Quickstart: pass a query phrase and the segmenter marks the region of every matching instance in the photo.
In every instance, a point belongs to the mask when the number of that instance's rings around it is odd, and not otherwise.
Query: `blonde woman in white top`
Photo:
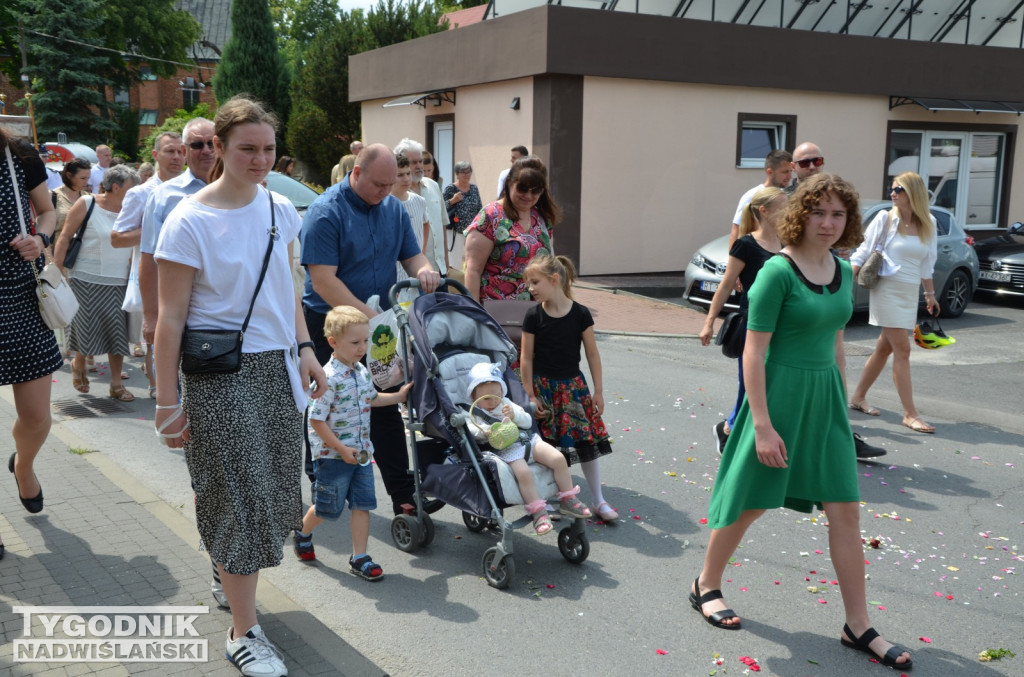
[[[107,169],[102,180],[103,193],[78,199],[68,212],[63,229],[55,247],[54,259],[62,269],[69,244],[76,233],[84,227],[81,245],[74,267],[70,269],[69,283],[81,305],[68,331],[68,346],[75,354],[71,366],[73,386],[81,393],[89,393],[89,382],[86,376],[86,356],[107,354],[110,368],[109,397],[129,402],[135,398],[124,386],[122,368],[124,356],[129,355],[128,316],[122,309],[130,267],[131,249],[114,249],[110,236],[113,224],[121,210],[124,194],[138,183],[138,176],[134,169],[124,164]],[[88,208],[94,204],[91,215]]]
[[[909,332],[915,327],[918,307],[918,288],[923,284],[928,313],[938,316],[939,310],[932,277],[937,255],[935,222],[929,211],[927,192],[922,178],[917,173],[907,172],[895,177],[890,192],[894,208],[878,215],[867,228],[864,241],[850,259],[855,277],[866,261],[879,238],[883,238],[883,263],[878,284],[870,293],[869,323],[883,328],[874,351],[868,359],[850,402],[850,407],[869,415],[876,416],[881,412],[867,403],[867,394],[885,366],[889,356],[893,355],[893,379],[904,410],[902,424],[916,432],[933,433],[935,428],[922,419],[914,404],[909,361],[911,346]]]

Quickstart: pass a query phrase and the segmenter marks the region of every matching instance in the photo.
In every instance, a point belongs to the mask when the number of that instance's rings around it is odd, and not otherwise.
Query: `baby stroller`
[[[401,289],[420,286],[417,279],[403,280],[390,289],[389,302],[396,315],[403,354],[412,359],[413,387],[406,416],[415,490],[416,513],[397,515],[392,522],[392,538],[399,549],[410,552],[432,540],[434,527],[423,508],[425,492],[462,511],[464,523],[474,533],[490,527],[500,531],[500,542],[483,552],[482,567],[488,584],[499,589],[507,588],[515,575],[511,531],[533,523],[528,514],[511,524],[504,518],[502,509],[523,503],[515,477],[508,465],[481,447],[465,425],[469,418],[466,375],[477,362],[497,363],[502,371],[510,400],[529,410],[530,405],[521,384],[509,366],[517,360],[516,347],[487,311],[472,299],[463,285],[446,277],[440,282],[460,290],[463,296],[441,291],[416,297],[408,313],[396,300]],[[583,518],[577,518],[559,532],[557,540],[560,553],[568,562],[579,564],[588,559],[590,547]],[[432,463],[421,470],[414,435],[417,431],[451,445],[443,463]],[[552,470],[533,463],[531,469],[539,496],[549,499],[558,494]]]

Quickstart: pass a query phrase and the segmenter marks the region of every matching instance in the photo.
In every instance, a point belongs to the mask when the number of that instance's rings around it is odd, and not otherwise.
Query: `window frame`
[[[139,111],[139,122],[140,126],[156,126],[159,118],[159,111],[155,109],[144,109]],[[145,122],[145,117],[148,115],[152,115],[153,122]]]
[[[792,153],[795,147],[797,116],[785,114],[739,113],[737,115],[737,129],[735,165],[737,169],[764,169],[764,157],[755,158],[743,156],[743,134],[746,128],[755,129],[773,128],[783,136],[778,147]]]

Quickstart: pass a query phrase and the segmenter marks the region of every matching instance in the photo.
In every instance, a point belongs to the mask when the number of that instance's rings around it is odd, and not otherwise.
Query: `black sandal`
[[[707,615],[703,613],[702,607],[706,602],[724,598],[723,594],[718,589],[709,591],[698,597],[699,589],[699,576],[694,582],[693,591],[690,592],[688,598],[692,606],[707,622],[715,627],[730,630],[737,630],[741,629],[741,623],[729,624],[724,624],[724,620],[739,616],[731,609],[727,609]]]
[[[900,664],[896,659],[904,653],[910,653],[905,649],[895,645],[891,646],[884,656],[879,656],[869,646],[872,641],[880,636],[874,628],[870,626],[860,637],[850,641],[841,637],[839,641],[845,646],[868,654],[886,666],[894,669],[910,671],[914,665],[910,658]],[[853,638],[854,634],[847,624],[844,624],[843,632],[847,636]]]

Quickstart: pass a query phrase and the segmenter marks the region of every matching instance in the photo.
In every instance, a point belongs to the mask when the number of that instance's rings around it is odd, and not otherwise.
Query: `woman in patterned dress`
[[[0,385],[12,385],[17,415],[13,428],[15,452],[9,459],[8,468],[15,476],[21,502],[29,512],[36,513],[43,509],[43,492],[33,469],[33,462],[49,432],[51,424],[49,405],[52,373],[61,367],[62,360],[53,331],[47,327],[40,315],[32,266],[41,271],[44,264],[43,253],[55,228],[56,217],[46,183],[46,168],[30,147],[12,143],[0,127],[0,144],[4,149],[4,157],[0,159],[0,239],[8,245],[0,248]],[[28,236],[22,237],[18,205],[19,201]],[[36,213],[34,228],[31,221],[33,206]],[[0,541],[0,558],[4,552]]]
[[[203,543],[217,567],[233,619],[225,643],[227,658],[246,675],[287,675],[281,656],[257,623],[255,596],[260,569],[279,565],[287,533],[301,527],[302,412],[307,404],[309,379],[316,380],[316,398],[327,386],[323,370],[317,362],[291,278],[292,247],[302,223],[291,202],[260,187],[274,163],[276,119],[256,103],[239,95],[221,105],[215,118],[213,143],[216,156],[209,185],[176,206],[164,223],[154,255],[159,262],[159,307],[156,331],[157,399],[155,426],[170,447],[183,448],[196,498],[196,522]],[[177,392],[183,330],[240,330],[251,303],[255,303],[242,347],[241,368],[237,373],[195,373],[181,375],[181,404]],[[254,297],[268,247],[271,253],[263,283]]]
[[[527,265],[536,255],[553,253],[551,231],[560,219],[561,212],[550,195],[545,165],[537,158],[531,156],[517,160],[511,169],[499,200],[489,204],[478,214],[466,232],[465,259],[465,285],[475,300],[496,299],[512,299],[531,300],[531,296],[524,274]]]

